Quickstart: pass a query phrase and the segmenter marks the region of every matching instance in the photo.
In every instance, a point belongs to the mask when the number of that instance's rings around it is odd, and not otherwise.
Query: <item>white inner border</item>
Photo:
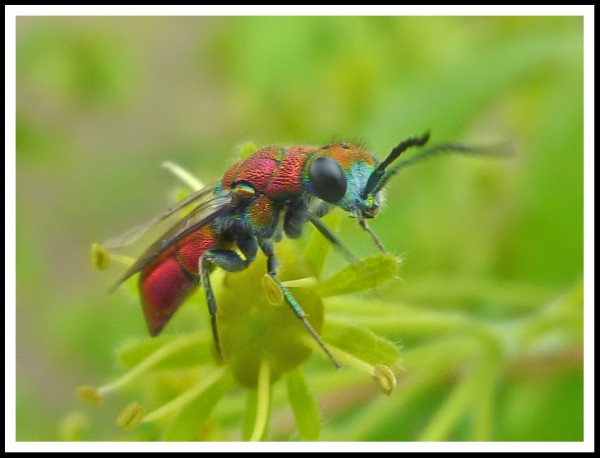
[[[18,452],[81,452],[98,451],[161,452],[186,451],[206,452],[215,451],[336,451],[369,452],[402,451],[474,452],[497,451],[555,452],[594,451],[594,257],[594,7],[589,5],[458,6],[435,5],[435,16],[584,16],[584,308],[585,312],[584,329],[585,342],[584,359],[584,441],[575,443],[555,442],[482,443],[454,442],[438,443],[396,442],[374,443],[370,442],[308,443],[188,443],[60,442],[16,442],[15,438],[16,312],[15,242],[16,238],[16,154],[15,146],[16,110],[16,16],[23,16],[259,16],[293,16],[300,15],[327,16],[431,16],[432,7],[427,5],[388,6],[376,5],[343,6],[269,5],[250,6],[232,5],[185,6],[177,5],[142,6],[43,6],[5,6],[5,451]]]

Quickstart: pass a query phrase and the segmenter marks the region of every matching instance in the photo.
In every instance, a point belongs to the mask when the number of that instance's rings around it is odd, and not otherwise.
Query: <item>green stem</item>
[[[344,425],[344,429],[339,434],[348,440],[367,440],[381,428],[385,428],[388,422],[392,420],[405,405],[432,387],[440,383],[450,372],[454,371],[457,364],[475,357],[473,353],[476,349],[473,338],[454,338],[441,340],[404,353],[403,364],[408,374],[400,380],[396,391],[393,395],[374,402],[369,406],[364,414]],[[363,421],[366,417],[370,421]],[[337,437],[336,440],[344,440]]]
[[[250,437],[249,441],[253,442],[258,441],[262,438],[265,432],[268,418],[270,401],[270,367],[268,361],[263,359],[261,362],[259,369],[257,391],[257,409],[253,431]]]
[[[196,333],[175,340],[163,346],[143,360],[121,377],[111,383],[99,388],[100,393],[105,394],[131,382],[148,370],[163,360],[175,353],[182,350],[187,347],[204,340],[204,334],[200,335]]]
[[[431,373],[422,372],[404,381],[394,395],[389,397],[383,397],[370,403],[364,410],[362,415],[356,417],[343,425],[337,432],[335,436],[335,440],[345,440],[350,441],[371,440],[372,436],[382,429],[388,427],[390,420],[412,399],[418,396],[418,394],[428,389],[436,380],[435,374]],[[364,421],[366,417],[369,421]]]
[[[493,414],[493,404],[494,390],[497,380],[499,367],[495,364],[488,364],[482,371],[481,377],[476,388],[473,410],[473,436],[475,441],[490,441],[492,436]]]
[[[126,267],[130,267],[136,262],[135,258],[130,256],[112,253],[111,252],[110,257],[111,261],[113,261],[121,265]]]
[[[174,163],[169,161],[162,162],[162,167],[167,169],[188,186],[194,191],[200,190],[204,185],[194,176],[191,173],[180,166]]]
[[[151,422],[164,416],[170,413],[179,411],[186,405],[208,390],[212,386],[216,383],[221,383],[223,378],[226,373],[226,367],[220,367],[216,370],[190,389],[166,404],[143,417],[142,422]]]
[[[418,440],[421,441],[440,441],[447,440],[448,436],[461,418],[465,415],[471,400],[477,377],[473,376],[464,379],[455,386],[448,397],[436,413],[422,433]]]

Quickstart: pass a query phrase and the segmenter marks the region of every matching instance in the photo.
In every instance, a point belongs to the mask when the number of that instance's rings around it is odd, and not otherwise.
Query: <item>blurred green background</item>
[[[386,208],[371,225],[387,247],[404,259],[400,281],[376,294],[383,301],[408,300],[436,311],[465,313],[485,323],[504,324],[526,319],[538,309],[578,287],[583,274],[583,19],[579,17],[17,17],[17,419],[17,440],[111,440],[128,438],[114,426],[114,418],[128,397],[95,410],[77,402],[73,390],[83,383],[101,384],[119,373],[114,349],[129,337],[146,335],[138,304],[105,292],[122,270],[97,273],[90,266],[89,247],[155,215],[170,204],[177,181],[159,166],[165,159],[183,165],[207,183],[216,180],[237,157],[239,144],[323,144],[333,140],[362,141],[381,159],[402,139],[431,130],[433,144],[448,141],[477,144],[513,139],[520,155],[508,161],[484,161],[452,157],[432,160],[402,172],[389,186]],[[578,299],[567,332],[563,320],[541,320],[545,342],[530,353],[520,350],[510,355],[494,392],[494,418],[490,440],[583,440],[582,300]],[[428,420],[445,401],[449,380],[398,406],[385,423],[367,431],[356,429],[354,440],[417,440]],[[369,239],[344,218],[339,235],[362,257],[377,251]],[[361,405],[325,420],[325,430],[360,419]],[[446,439],[471,440],[465,420]],[[421,342],[392,335],[406,349]],[[84,431],[73,436],[73,421]],[[331,262],[343,265],[343,259],[333,256]]]

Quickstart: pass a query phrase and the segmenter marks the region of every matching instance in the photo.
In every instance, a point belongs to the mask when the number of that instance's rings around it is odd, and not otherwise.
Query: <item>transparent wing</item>
[[[146,232],[178,211],[192,204],[202,202],[202,200],[211,199],[216,184],[214,183],[195,192],[190,195],[162,214],[150,220],[145,223],[135,227],[118,236],[104,242],[102,245],[109,250],[130,245],[140,239]]]
[[[125,273],[111,289],[111,291],[115,289],[123,282],[146,267],[172,246],[208,224],[216,220],[218,217],[230,215],[234,208],[232,201],[231,193],[224,193],[224,194],[213,196],[209,199],[202,202],[190,213],[168,230],[141,255],[138,259]],[[148,223],[135,229],[143,228],[144,232],[157,222],[165,218],[177,210],[182,208],[191,203],[191,200],[182,205],[181,202],[176,209],[171,209],[163,215],[154,219],[154,223],[146,228]],[[198,194],[205,190],[204,189],[189,197],[195,196],[195,200],[199,199]],[[136,234],[136,240],[142,234]]]

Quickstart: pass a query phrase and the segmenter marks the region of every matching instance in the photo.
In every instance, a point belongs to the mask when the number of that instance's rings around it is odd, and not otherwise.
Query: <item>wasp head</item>
[[[309,167],[309,190],[322,200],[339,207],[360,219],[372,218],[377,214],[381,199],[381,192],[375,189],[365,193],[369,180],[378,165],[375,157],[360,146],[342,143],[327,145],[318,150]]]
[[[370,153],[360,146],[343,143],[324,146],[316,151],[309,168],[309,189],[314,195],[331,204],[338,206],[361,220],[375,217],[379,209],[382,198],[382,189],[390,177],[394,175],[398,168],[387,169],[389,165],[397,159],[403,151],[411,147],[424,145],[429,140],[429,133],[422,136],[410,138],[396,146],[381,163]]]
[[[325,146],[315,151],[309,170],[309,183],[308,188],[310,192],[325,201],[343,209],[361,220],[375,217],[382,201],[382,190],[389,180],[402,168],[438,154],[457,153],[503,157],[516,154],[516,150],[511,141],[490,146],[476,148],[453,144],[441,144],[424,150],[389,167],[403,152],[412,147],[419,147],[425,145],[429,139],[429,132],[419,137],[412,137],[398,144],[383,161],[379,162],[373,155],[360,146],[343,143]]]

